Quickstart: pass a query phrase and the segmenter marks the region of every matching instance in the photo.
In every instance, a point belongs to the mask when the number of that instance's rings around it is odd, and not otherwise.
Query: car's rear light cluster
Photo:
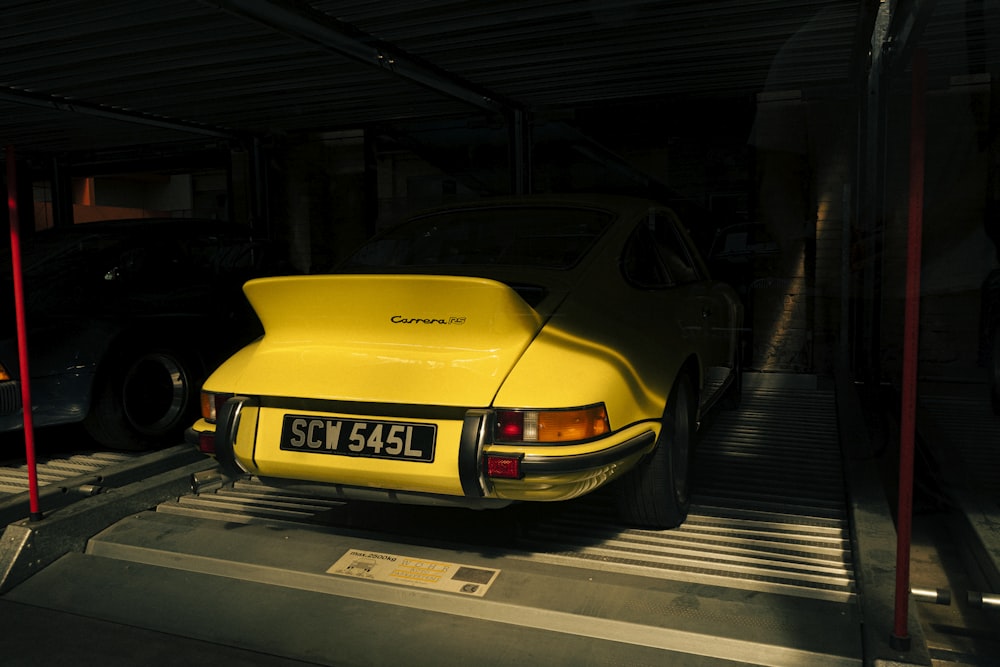
[[[215,424],[219,413],[225,403],[234,394],[224,393],[216,393],[203,391],[200,396],[201,414],[204,419],[211,424]],[[198,441],[198,448],[202,453],[211,454],[215,452],[215,431],[207,431],[199,434]]]
[[[606,408],[603,403],[581,408],[554,410],[497,410],[494,437],[495,443],[561,443],[565,444],[590,440],[609,433],[610,429]]]
[[[201,406],[201,416],[209,423],[216,423],[217,416],[225,402],[234,395],[227,393],[216,393],[203,391],[200,396]]]

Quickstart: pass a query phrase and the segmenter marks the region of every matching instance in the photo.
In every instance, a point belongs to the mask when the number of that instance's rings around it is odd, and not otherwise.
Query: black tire
[[[110,352],[112,358],[99,371],[95,382],[90,411],[84,421],[85,428],[96,441],[108,448],[123,450],[143,450],[181,442],[183,430],[193,422],[197,415],[199,390],[202,372],[196,356],[181,348],[164,345],[150,344],[144,346],[126,345]]]
[[[662,427],[654,451],[623,478],[618,485],[618,498],[619,512],[624,522],[645,528],[667,529],[679,526],[686,519],[690,504],[689,475],[693,448],[695,399],[691,381],[683,374],[676,382],[667,403],[662,420]]]

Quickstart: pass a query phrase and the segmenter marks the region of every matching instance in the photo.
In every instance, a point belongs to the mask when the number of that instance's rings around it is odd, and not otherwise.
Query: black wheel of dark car
[[[145,347],[127,346],[100,371],[95,384],[90,412],[83,421],[88,433],[101,444],[111,449],[138,450],[169,444],[175,439],[179,442],[183,429],[195,419],[197,408],[199,376],[199,366],[194,356],[183,350],[166,346],[150,345]]]
[[[689,490],[689,474],[693,440],[694,398],[691,381],[685,374],[677,380],[669,399],[662,420],[662,428],[653,453],[625,476],[618,486],[619,513],[627,523],[650,528],[665,529],[679,526],[686,517],[690,503]]]
[[[991,343],[989,365],[989,380],[991,401],[994,414],[1000,415],[1000,325],[993,329],[991,336]]]

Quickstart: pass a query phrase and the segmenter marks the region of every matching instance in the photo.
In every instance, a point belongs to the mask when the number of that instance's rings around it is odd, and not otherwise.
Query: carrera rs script
[[[395,324],[432,324],[443,325],[464,324],[467,319],[463,316],[454,316],[447,319],[439,318],[412,318],[399,315],[395,315],[390,318],[391,322]]]

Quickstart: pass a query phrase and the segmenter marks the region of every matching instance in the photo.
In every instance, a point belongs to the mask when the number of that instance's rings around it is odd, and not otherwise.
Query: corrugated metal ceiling
[[[364,3],[319,2],[318,7],[412,52],[422,54],[439,65],[532,106],[560,105],[646,95],[755,92],[766,86],[843,85],[848,81],[853,36],[859,19],[859,2],[765,1],[732,0],[709,3],[691,0],[684,2],[622,2],[474,3],[475,10],[455,11],[473,3],[382,3],[390,10],[373,16]],[[419,7],[393,12],[393,7]],[[783,78],[768,81],[776,73]]]
[[[650,97],[747,96],[766,91],[793,89],[815,96],[852,95],[852,75],[863,70],[864,46],[869,38],[872,2],[817,0],[673,0],[669,1],[553,0],[526,3],[514,0],[483,0],[478,2],[385,0],[381,2],[317,0],[309,4],[279,0],[55,0],[12,2],[0,2],[0,143],[29,151],[74,151],[174,141],[230,133],[263,136],[302,131],[359,127],[371,123],[460,116],[484,112],[451,92],[461,88],[534,112]],[[367,61],[288,27],[272,17],[287,12],[330,19],[321,27],[380,55]],[[404,63],[432,72],[432,85],[422,85],[401,74]],[[964,7],[964,0],[948,0],[938,4]],[[993,57],[984,46],[980,58]]]

